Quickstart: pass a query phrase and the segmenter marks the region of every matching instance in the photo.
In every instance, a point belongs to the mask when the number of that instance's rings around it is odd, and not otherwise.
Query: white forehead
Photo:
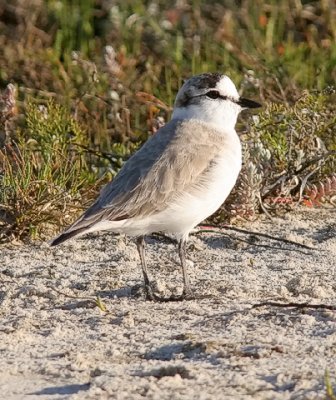
[[[234,83],[233,82],[228,76],[224,75],[223,75],[219,81],[217,83],[216,87],[220,94],[226,96],[231,97],[235,99],[239,99],[239,94]]]

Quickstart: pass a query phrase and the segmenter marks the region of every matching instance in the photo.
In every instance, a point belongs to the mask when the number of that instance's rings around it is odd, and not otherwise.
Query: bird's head
[[[240,97],[238,92],[233,82],[228,76],[218,73],[204,73],[193,77],[187,80],[180,89],[176,98],[172,118],[181,119],[198,119],[214,125],[223,130],[233,130],[236,123],[238,115],[243,109],[261,107],[261,105],[255,101]]]

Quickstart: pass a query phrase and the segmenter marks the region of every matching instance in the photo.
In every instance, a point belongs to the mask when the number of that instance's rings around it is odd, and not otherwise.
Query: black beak
[[[243,108],[258,108],[262,106],[260,103],[256,102],[255,101],[240,97],[236,104],[238,104]]]

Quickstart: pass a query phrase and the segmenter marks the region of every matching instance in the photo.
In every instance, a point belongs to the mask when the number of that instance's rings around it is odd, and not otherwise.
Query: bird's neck
[[[235,132],[235,126],[237,121],[238,113],[233,110],[228,110],[231,112],[226,112],[222,108],[214,109],[200,108],[194,105],[190,105],[187,107],[175,107],[172,116],[172,120],[177,119],[184,120],[189,119],[198,120],[204,123],[204,122],[212,126],[220,132],[227,133]]]

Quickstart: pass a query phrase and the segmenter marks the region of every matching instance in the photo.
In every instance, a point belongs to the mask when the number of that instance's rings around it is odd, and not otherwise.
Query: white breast
[[[228,196],[235,184],[241,168],[241,155],[225,152],[213,165],[207,177],[207,181],[203,185],[199,187],[199,190],[191,195],[187,195],[178,202],[174,204],[173,208],[177,217],[175,218],[171,216],[170,229],[175,232],[183,236],[187,235],[192,228],[211,215],[222,205]]]

